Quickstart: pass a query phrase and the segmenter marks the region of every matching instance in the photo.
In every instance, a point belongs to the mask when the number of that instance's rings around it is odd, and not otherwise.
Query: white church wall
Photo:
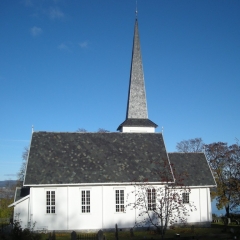
[[[31,202],[30,213],[32,223],[36,223],[35,230],[45,228],[49,230],[86,230],[103,229],[114,228],[117,223],[119,228],[125,228],[134,225],[135,213],[133,210],[125,212],[116,212],[115,205],[115,190],[118,189],[124,190],[124,199],[126,204],[127,193],[134,187],[130,186],[119,187],[111,186],[94,186],[89,187],[71,186],[67,187],[39,187],[31,188]],[[90,213],[82,213],[81,208],[81,190],[90,190]],[[46,213],[46,191],[55,191],[55,203],[56,213]]]
[[[210,190],[209,188],[200,188],[195,190],[199,192],[199,209],[200,217],[199,215],[200,221],[198,221],[202,223],[207,222],[211,222],[212,220],[212,215],[211,217],[212,212],[211,207]]]
[[[195,205],[196,210],[195,210],[189,214],[187,222],[189,223],[194,222],[200,222],[201,220],[201,201],[198,200],[200,200],[199,193],[199,189],[191,189],[191,191],[189,197],[190,205],[191,203],[194,207]]]
[[[212,221],[211,212],[211,205],[210,192],[209,188],[192,188],[191,191],[189,198],[190,203],[196,207],[196,211],[195,209],[193,212],[189,212],[189,215],[187,219],[187,224],[204,224]]]
[[[153,133],[155,132],[155,128],[153,127],[122,127],[122,132],[138,132],[145,133],[143,132]]]
[[[201,208],[201,222],[212,221],[212,216],[211,201],[209,188],[204,188],[206,189],[199,189],[200,194]]]
[[[102,214],[101,210],[102,206],[102,194],[101,187],[99,186],[85,187],[73,186],[68,188],[68,210],[69,208],[68,215],[68,229],[72,230],[77,229],[101,229],[102,227]],[[90,191],[90,213],[83,213],[81,207],[81,191]]]
[[[190,204],[186,203],[185,205],[188,210],[189,210],[187,213],[186,224],[193,225],[206,225],[212,221],[211,212],[211,208],[210,189],[208,188],[192,188],[189,197]],[[140,211],[136,212],[137,219],[136,219],[139,223],[141,220],[141,218],[137,216],[139,216]],[[179,219],[176,218],[177,223],[180,223]],[[191,209],[195,209],[196,210],[191,211]],[[194,206],[194,208],[191,207],[190,205]]]
[[[189,197],[190,204],[185,204],[186,208],[189,210],[188,213],[186,224],[193,225],[205,225],[210,222],[212,221],[211,214],[211,207],[210,192],[209,188],[192,188]],[[139,215],[140,211],[138,209],[135,214],[136,218],[135,221],[140,222],[145,217],[139,217]],[[195,210],[191,211],[190,203],[193,206],[195,206]],[[177,223],[180,223],[179,219],[176,218]],[[157,186],[153,186],[157,188],[159,187]]]
[[[29,198],[28,198],[21,201],[17,204],[16,205],[14,208],[14,219],[15,221],[19,221],[20,225],[21,223],[22,228],[26,228],[28,225],[28,212],[29,202]]]
[[[105,229],[114,228],[117,223],[119,228],[124,228],[129,227],[130,223],[132,227],[134,223],[133,219],[134,219],[135,214],[133,211],[121,212],[116,212],[115,203],[115,190],[124,190],[124,199],[126,204],[127,193],[133,188],[130,186],[123,186],[119,187],[111,186],[103,186],[81,187],[69,187],[69,193],[68,197],[69,207],[69,224],[68,229],[85,229],[89,230],[100,229]],[[91,210],[90,213],[81,213],[81,190],[90,190],[90,206]]]
[[[124,206],[133,200],[133,196],[131,193],[129,197],[128,196],[129,193],[134,190],[134,186],[107,186],[103,188],[103,229],[114,228],[115,228],[115,224],[117,224],[119,228],[127,228],[132,227],[134,226],[135,218],[135,210],[130,210],[132,209],[128,208],[123,212],[117,212],[116,209],[116,199],[115,201],[116,190],[124,190]]]
[[[31,200],[30,208],[32,219],[31,219],[33,223],[36,223],[35,228],[37,229],[46,228],[49,230],[58,230],[67,229],[67,188],[65,187],[39,187],[35,188],[31,188]],[[46,192],[48,191],[54,191],[55,193],[55,213],[49,213],[51,214],[46,213]]]
[[[135,194],[130,192],[134,191],[134,186],[130,185],[124,186],[97,186],[85,187],[81,186],[47,187],[37,187],[31,188],[30,201],[26,200],[16,205],[14,210],[15,214],[18,212],[22,221],[22,226],[27,226],[28,219],[31,219],[31,223],[36,223],[35,230],[45,228],[49,230],[87,230],[110,229],[115,228],[115,224],[118,224],[118,228],[133,228],[136,221],[140,220],[138,217],[140,211],[130,208],[132,207],[127,207],[125,212],[116,212],[116,190],[124,190],[124,205],[135,202]],[[209,189],[207,188],[192,188],[190,195],[190,200],[196,207],[196,211],[189,212],[190,216],[188,218],[187,223],[191,224],[211,221],[211,209]],[[55,191],[55,205],[56,213],[46,213],[46,191]],[[81,191],[90,191],[90,213],[82,213],[81,198]],[[28,214],[28,208],[30,211]]]

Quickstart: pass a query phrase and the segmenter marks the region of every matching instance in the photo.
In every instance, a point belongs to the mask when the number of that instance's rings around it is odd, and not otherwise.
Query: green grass
[[[200,237],[200,239],[208,240],[213,239],[233,239],[233,236],[237,235],[239,240],[240,238],[240,226],[234,224],[230,224],[228,227],[227,232],[223,232],[223,228],[224,228],[223,224],[212,224],[212,228],[195,228],[193,233],[190,227],[187,227],[172,229],[167,230],[165,237],[166,239],[175,237],[176,233],[180,234],[181,237],[187,237],[196,236]],[[134,237],[131,237],[129,231],[119,231],[119,240],[124,240],[145,239],[157,239],[161,239],[160,235],[157,234],[152,231],[134,231]],[[70,233],[56,233],[56,240],[71,240]],[[115,233],[113,232],[104,232],[104,236],[105,235],[107,240],[115,240]],[[42,234],[42,240],[44,240],[48,239],[49,234]],[[230,228],[234,228],[234,235],[230,232]]]

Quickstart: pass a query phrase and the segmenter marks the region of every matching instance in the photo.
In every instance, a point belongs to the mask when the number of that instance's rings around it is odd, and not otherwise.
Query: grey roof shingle
[[[141,53],[140,44],[140,39],[138,29],[138,23],[137,19],[135,20],[134,33],[133,45],[132,54],[131,70],[130,75],[130,81],[128,97],[128,101],[126,118],[143,118],[147,119],[148,117],[147,105],[145,89],[144,78],[143,70]]]
[[[34,132],[32,136],[32,140],[24,185],[51,184],[67,184],[90,183],[105,183],[142,181],[146,179],[151,182],[159,182],[158,176],[151,174],[156,165],[156,161],[159,166],[165,167],[164,162],[168,159],[162,135],[161,133],[65,133],[43,132]],[[169,165],[167,170],[171,171]]]
[[[183,181],[182,183],[187,186],[201,186],[212,185],[216,185],[211,171],[208,164],[204,153],[168,153],[169,158],[173,168],[178,176],[180,176],[179,175],[183,177]]]

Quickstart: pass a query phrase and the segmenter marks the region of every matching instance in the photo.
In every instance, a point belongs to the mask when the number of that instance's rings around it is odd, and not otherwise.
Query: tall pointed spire
[[[147,103],[145,89],[142,61],[140,45],[140,40],[138,28],[137,9],[136,10],[136,16],[134,30],[132,57],[130,76],[127,109],[126,116],[126,120],[119,126],[117,130],[124,132],[154,132],[157,125],[148,119]]]
[[[145,91],[144,78],[141,53],[140,45],[140,41],[138,29],[138,24],[137,17],[135,21],[134,34],[133,44],[132,55],[131,69],[130,76],[130,81],[128,99],[127,111],[127,115],[126,118],[135,118],[146,119],[148,118],[147,107],[146,95]]]

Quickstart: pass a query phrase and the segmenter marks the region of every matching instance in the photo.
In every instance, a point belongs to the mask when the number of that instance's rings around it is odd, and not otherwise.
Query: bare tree
[[[75,131],[78,132],[86,133],[87,131],[87,130],[83,128],[79,128]]]
[[[18,175],[18,184],[16,185],[21,186],[22,186],[24,180],[26,168],[27,162],[29,151],[28,147],[24,147],[24,150],[22,154],[22,164],[19,171],[17,175]]]
[[[103,128],[99,128],[97,132],[100,133],[105,133],[110,132],[110,131]]]
[[[204,144],[202,138],[193,138],[195,139],[184,140],[178,143],[177,142],[176,148],[178,152],[203,152],[204,148]]]
[[[96,131],[99,133],[103,133],[110,132],[110,131],[103,128],[100,128]],[[87,130],[83,128],[78,128],[76,132],[80,132],[85,133],[87,132]]]
[[[169,226],[179,223],[183,224],[187,222],[187,218],[190,211],[196,210],[194,203],[189,201],[189,196],[191,189],[187,186],[183,185],[184,177],[182,173],[179,177],[176,172],[172,166],[175,178],[175,182],[171,177],[171,173],[167,169],[167,161],[164,170],[154,172],[159,178],[159,182],[163,182],[163,186],[153,185],[147,181],[134,183],[134,190],[128,195],[127,200],[129,203],[126,206],[127,209],[129,207],[135,209],[139,212],[137,220],[135,224],[136,227],[152,227],[156,229],[163,239],[166,231]],[[134,193],[134,202],[129,202],[132,195]]]

